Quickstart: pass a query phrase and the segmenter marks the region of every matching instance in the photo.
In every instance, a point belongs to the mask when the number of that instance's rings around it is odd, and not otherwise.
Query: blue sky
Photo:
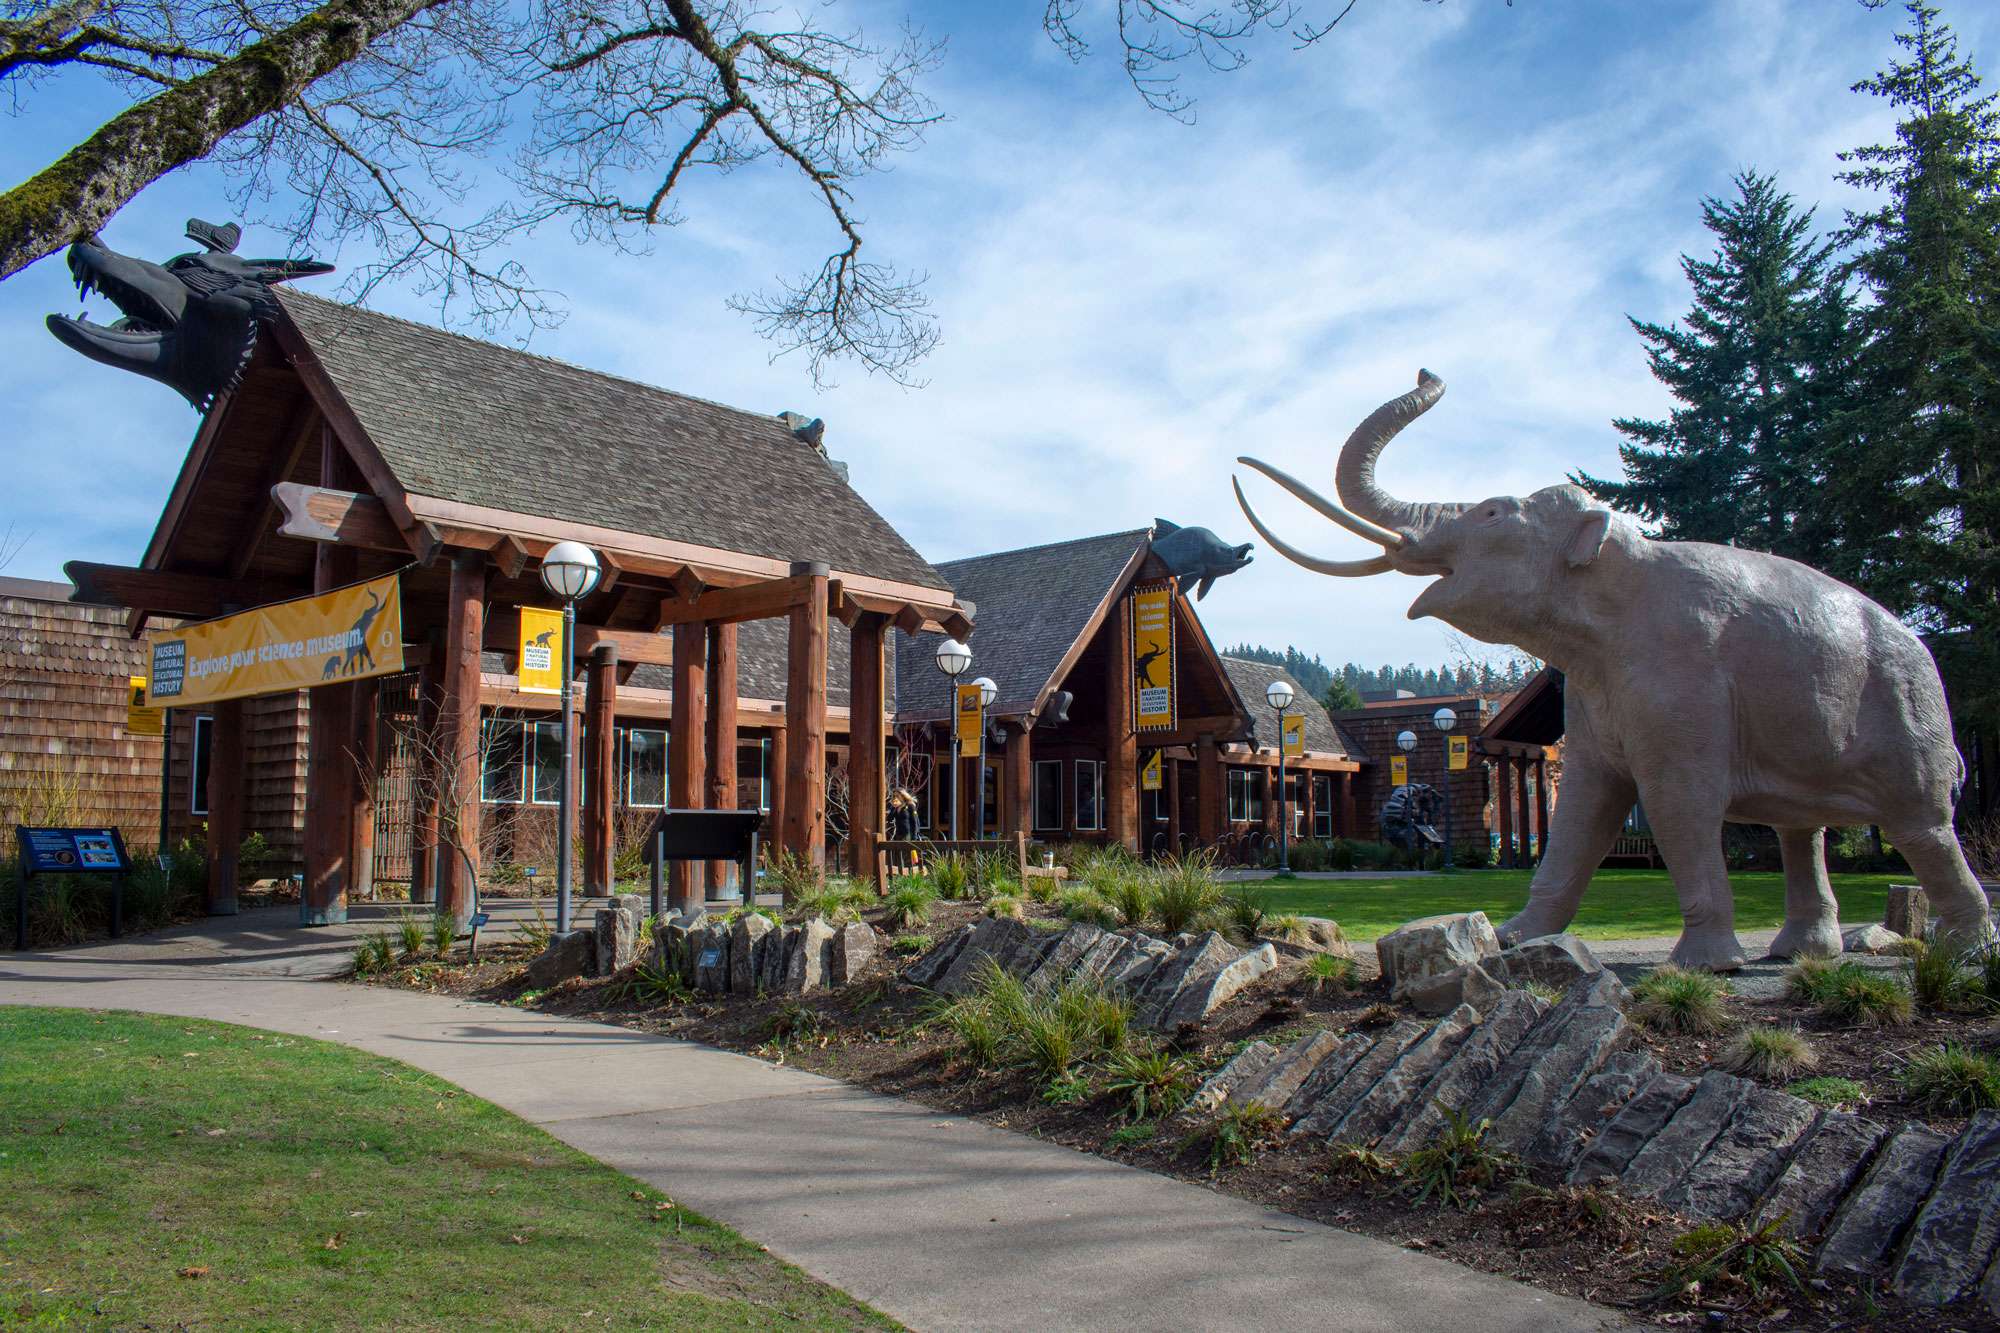
[[[926,87],[949,117],[917,152],[855,188],[872,252],[929,274],[944,341],[909,389],[850,370],[818,392],[798,359],[778,359],[724,299],[818,264],[831,228],[798,180],[761,169],[697,183],[681,202],[687,219],[638,260],[576,245],[560,225],[522,243],[517,255],[567,299],[567,322],[532,338],[532,350],[750,409],[824,416],[831,453],[850,462],[855,483],[925,554],[937,560],[1145,524],[1156,515],[1250,540],[1227,486],[1233,457],[1249,451],[1331,490],[1332,457],[1354,422],[1429,366],[1451,385],[1443,402],[1384,459],[1383,484],[1413,499],[1528,492],[1574,469],[1616,473],[1614,416],[1664,409],[1625,316],[1676,318],[1688,303],[1677,256],[1708,247],[1697,204],[1746,166],[1769,172],[1831,224],[1854,196],[1832,180],[1838,150],[1888,137],[1887,108],[1846,88],[1887,61],[1903,15],[1830,0],[1692,3],[1366,0],[1316,49],[1260,41],[1247,69],[1189,79],[1199,115],[1191,127],[1144,109],[1107,48],[1075,67],[1042,36],[1038,6],[836,0],[833,10],[886,37],[905,13],[951,45]],[[0,400],[8,426],[0,525],[25,543],[6,573],[57,578],[64,559],[137,561],[197,421],[169,389],[88,364],[46,335],[41,316],[78,308],[59,258],[0,283]],[[1334,662],[1452,661],[1461,651],[1446,627],[1402,615],[1421,584],[1400,576],[1328,581],[1261,551],[1254,566],[1218,585],[1201,610],[1218,641],[1293,642]],[[223,217],[220,173],[199,166],[152,187],[105,229],[115,247],[154,257],[176,252],[186,216]],[[0,179],[18,181],[101,120],[104,103],[85,89],[51,85],[0,133]],[[1260,486],[1261,510],[1300,546],[1337,557],[1367,554],[1354,540]],[[2000,11],[1959,1],[1945,9],[1978,69],[2000,74]],[[413,292],[383,291],[373,304],[417,319],[437,317]],[[281,248],[254,228],[244,251]],[[349,267],[363,254],[319,253]]]

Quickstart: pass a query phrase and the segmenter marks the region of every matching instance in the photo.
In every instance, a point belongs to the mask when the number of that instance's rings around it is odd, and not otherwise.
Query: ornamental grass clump
[[[929,918],[936,894],[928,882],[913,877],[898,881],[884,901],[886,911],[885,922],[890,930],[906,931],[913,927],[924,924]]]
[[[1853,1110],[1866,1106],[1869,1101],[1866,1090],[1859,1082],[1839,1076],[1820,1076],[1801,1080],[1787,1085],[1785,1092],[1830,1110]]]
[[[1932,1114],[1964,1116],[1980,1110],[2000,1108],[2000,1059],[1977,1052],[1959,1043],[1949,1042],[1909,1057],[1897,1078],[1908,1098]]]
[[[1818,1002],[1819,1011],[1831,1020],[1852,1026],[1871,1027],[1903,1026],[1914,1018],[1915,1002],[1911,992],[1895,977],[1856,967],[1851,971],[1831,980]]]
[[[395,935],[402,957],[408,959],[419,957],[423,952],[426,932],[423,917],[415,912],[405,911],[397,915],[393,923]]]
[[[1816,1005],[1822,1001],[1841,977],[1865,971],[1853,962],[1820,957],[1807,957],[1799,960],[1785,973],[1786,994],[1793,1000]]]
[[[956,853],[942,853],[932,857],[927,863],[926,871],[930,884],[942,899],[957,901],[967,896],[971,887],[970,869],[965,859]]]
[[[1352,958],[1328,953],[1317,953],[1305,959],[1300,972],[1301,983],[1315,995],[1327,990],[1343,994],[1352,984],[1357,966]]]
[[[1283,913],[1263,919],[1258,933],[1266,938],[1296,945],[1305,945],[1313,943],[1315,937],[1303,917],[1295,913]]]
[[[1090,888],[1078,886],[1061,890],[1055,898],[1056,910],[1067,919],[1110,929],[1119,925],[1118,913],[1100,894]]]
[[[1732,991],[1728,981],[1708,973],[1692,971],[1669,964],[1653,969],[1633,987],[1632,1016],[1646,1026],[1662,1034],[1713,1035],[1725,1030],[1729,1021],[1723,998]]]
[[[1484,1140],[1492,1124],[1488,1119],[1473,1120],[1462,1110],[1454,1110],[1436,1102],[1446,1121],[1430,1144],[1409,1153],[1400,1163],[1406,1190],[1416,1204],[1432,1199],[1462,1210],[1469,1208],[1483,1192],[1513,1176],[1518,1168],[1518,1159],[1490,1147]]]
[[[1015,894],[996,893],[986,899],[983,910],[986,917],[1023,920],[1026,914],[1021,901]]]
[[[1782,1231],[1786,1218],[1781,1214],[1753,1228],[1734,1223],[1716,1222],[1702,1224],[1672,1241],[1673,1260],[1660,1272],[1661,1282],[1649,1299],[1653,1304],[1682,1298],[1711,1302],[1720,1294],[1735,1288],[1756,1301],[1780,1283],[1795,1291],[1801,1290],[1806,1251]]]
[[[1088,884],[1108,905],[1122,927],[1142,927],[1152,915],[1154,907],[1154,887],[1141,871],[1124,869],[1114,873],[1092,874]]]
[[[1818,1066],[1818,1055],[1804,1035],[1795,1029],[1766,1026],[1746,1028],[1735,1036],[1716,1062],[1718,1068],[1731,1073],[1770,1080],[1794,1080]]]
[[[387,932],[374,932],[355,946],[352,954],[354,975],[358,978],[394,971],[398,957],[396,940]]]
[[[1197,852],[1167,859],[1158,872],[1154,893],[1154,909],[1164,933],[1171,936],[1191,929],[1218,904],[1222,893],[1214,878],[1214,859],[1209,853]],[[1255,897],[1246,895],[1230,906],[1232,918],[1239,923],[1254,916],[1249,933],[1254,936],[1255,925],[1261,923],[1263,912],[1261,903]]]
[[[448,912],[434,912],[427,918],[425,936],[430,952],[440,959],[448,958],[458,935],[458,924],[456,918]]]
[[[1130,1123],[1168,1116],[1182,1109],[1199,1085],[1199,1075],[1190,1059],[1162,1047],[1124,1049],[1114,1054],[1104,1063],[1105,1090],[1122,1103],[1121,1116]]]
[[[1902,970],[1903,977],[1917,1005],[1932,1012],[1963,1009],[1976,998],[1977,983],[1974,975],[1965,968],[1958,953],[1932,939],[1904,941],[1912,946],[1905,955]]]

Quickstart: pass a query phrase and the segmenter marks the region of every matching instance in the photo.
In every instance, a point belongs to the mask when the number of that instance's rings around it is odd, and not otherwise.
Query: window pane
[[[770,810],[768,778],[766,771],[767,741],[761,740],[737,746],[737,786],[736,809],[755,809],[766,812]]]
[[[557,804],[560,794],[562,755],[562,738],[560,722],[536,722],[533,729],[531,763],[532,783],[532,801],[537,804]]]
[[[1095,761],[1083,760],[1076,762],[1077,804],[1077,828],[1095,830],[1102,827],[1100,817],[1100,800],[1101,768]]]
[[[1063,826],[1063,799],[1062,766],[1061,761],[1037,761],[1035,777],[1035,826],[1037,830],[1061,830]]]
[[[212,744],[211,728],[213,719],[208,716],[197,716],[194,721],[190,776],[190,813],[205,815],[209,813],[208,783]]]
[[[1252,821],[1262,823],[1265,818],[1266,784],[1264,770],[1258,769],[1246,773],[1249,791],[1250,812],[1249,816]]]
[[[637,807],[659,807],[665,805],[667,748],[666,731],[635,729],[628,730],[626,805]]]
[[[523,797],[524,726],[519,720],[490,718],[485,721],[482,763],[481,800],[494,803],[520,803]]]
[[[982,828],[976,831],[976,836],[983,836],[989,831],[997,832],[999,825],[999,770],[995,767],[982,765]]]

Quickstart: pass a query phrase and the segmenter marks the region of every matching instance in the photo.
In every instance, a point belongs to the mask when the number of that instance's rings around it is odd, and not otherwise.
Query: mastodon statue
[[[1682,965],[1726,971],[1744,964],[1720,836],[1724,821],[1770,824],[1778,830],[1786,885],[1786,922],[1770,949],[1773,956],[1834,955],[1842,949],[1835,902],[1825,874],[1822,827],[1878,823],[1925,887],[1945,938],[1970,947],[1990,938],[1989,907],[1952,830],[1952,812],[1963,774],[1937,669],[1924,644],[1890,612],[1852,588],[1802,564],[1770,554],[1703,543],[1653,541],[1570,484],[1470,503],[1410,503],[1382,492],[1373,473],[1388,441],[1441,398],[1444,382],[1423,371],[1414,390],[1379,407],[1349,437],[1336,467],[1339,504],[1259,461],[1242,459],[1329,519],[1381,547],[1372,558],[1338,561],[1310,557],[1274,536],[1235,489],[1253,528],[1283,556],[1326,575],[1355,576],[1393,571],[1434,578],[1408,609],[1410,619],[1434,616],[1483,641],[1518,646],[1564,671],[1567,727],[1562,788],[1546,853],[1523,911],[1499,928],[1504,940],[1562,931],[1637,798],[1641,800],[1678,894],[1685,926],[1671,959]]]

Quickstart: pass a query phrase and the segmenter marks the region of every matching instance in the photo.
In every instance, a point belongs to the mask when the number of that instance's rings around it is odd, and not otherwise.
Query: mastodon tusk
[[[1240,456],[1238,461],[1262,473],[1321,514],[1356,534],[1393,550],[1401,547],[1405,541],[1399,533],[1351,513],[1339,504],[1320,495],[1307,485],[1279,469],[1247,456]]]
[[[1302,566],[1324,574],[1345,577],[1363,576],[1392,571],[1394,567],[1387,554],[1364,560],[1342,561],[1325,560],[1305,554],[1280,539],[1265,526],[1251,507],[1239,483],[1232,477],[1232,485],[1239,503],[1254,530],[1278,553]]]

